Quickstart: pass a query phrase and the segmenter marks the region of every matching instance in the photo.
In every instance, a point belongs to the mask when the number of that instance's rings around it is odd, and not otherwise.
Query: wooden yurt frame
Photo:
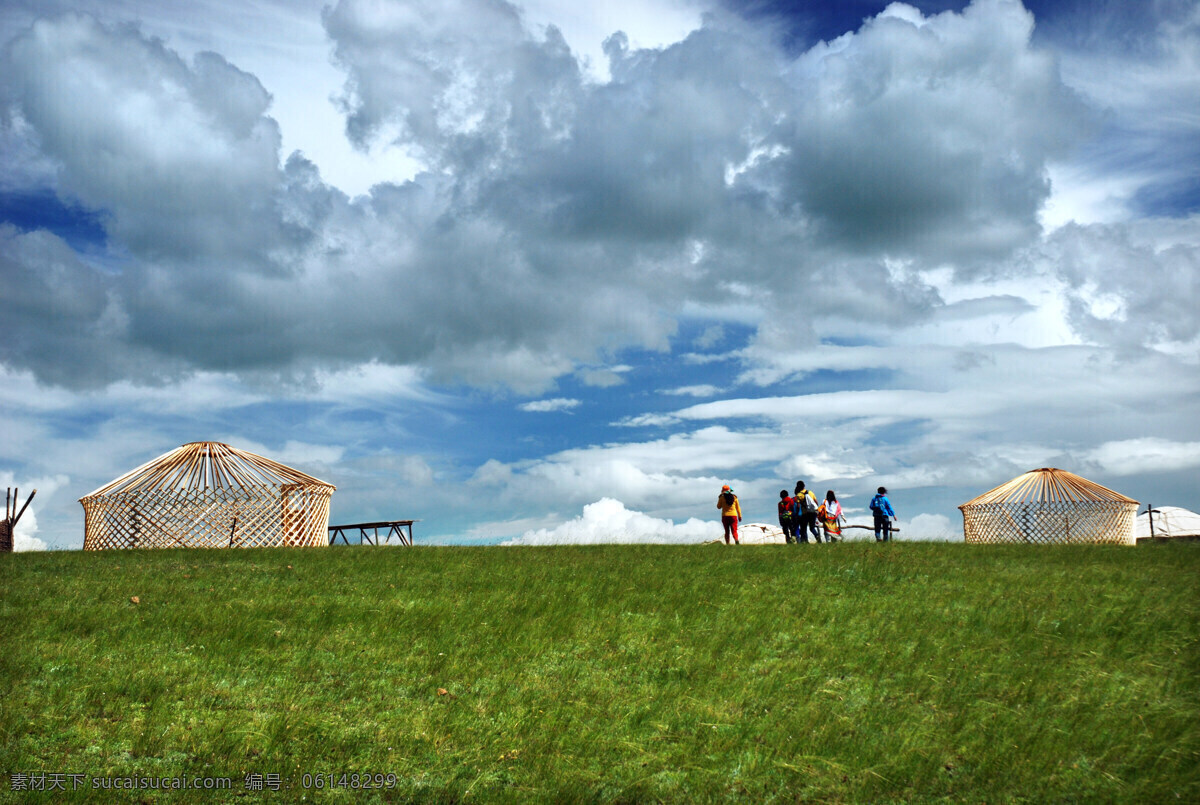
[[[192,442],[175,449],[135,469],[80,499],[85,513],[85,550],[126,548],[327,546],[330,497],[337,487],[272,460],[216,442]]]
[[[1136,544],[1134,523],[1139,502],[1069,472],[1053,468],[1041,468],[1024,474],[959,506],[964,518],[964,539],[969,543],[1068,544]]]

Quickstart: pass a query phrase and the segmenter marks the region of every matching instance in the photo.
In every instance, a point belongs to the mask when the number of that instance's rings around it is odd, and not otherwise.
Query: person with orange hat
[[[743,517],[738,499],[729,485],[724,485],[717,501],[717,508],[721,510],[725,544],[729,544],[731,533],[735,544],[740,544],[738,537],[738,524]]]

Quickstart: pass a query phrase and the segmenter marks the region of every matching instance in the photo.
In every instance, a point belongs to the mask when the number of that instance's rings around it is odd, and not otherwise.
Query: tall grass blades
[[[136,792],[132,801],[435,802],[467,801],[1170,802],[1200,799],[1200,545],[1027,547],[850,543],[838,546],[642,546],[109,552],[0,555],[1,801],[92,801],[98,793],[12,791],[13,773],[75,773],[89,776],[230,776],[230,792]],[[394,788],[304,787],[305,778],[342,773],[394,775]],[[282,791],[246,791],[246,775],[278,775]]]

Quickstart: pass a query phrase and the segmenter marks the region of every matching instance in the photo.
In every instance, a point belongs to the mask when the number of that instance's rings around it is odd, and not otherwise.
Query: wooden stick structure
[[[37,488],[32,492],[18,511],[17,506],[19,499],[19,488],[6,488],[6,507],[5,518],[0,524],[0,553],[12,553],[15,548],[15,529],[17,524],[36,494]]]
[[[194,442],[177,448],[133,470],[80,499],[85,513],[85,550],[121,548],[327,546],[327,532],[330,497],[337,487],[267,458],[217,442]]]
[[[1138,506],[1137,501],[1069,472],[1053,468],[1041,468],[1024,474],[959,506],[964,518],[964,539],[970,543],[1022,543],[1031,544],[1098,543],[1135,545],[1134,522]]]
[[[359,530],[359,544],[384,545],[389,544],[392,537],[396,537],[400,545],[413,546],[412,529],[413,520],[398,520],[342,525],[329,525],[329,544],[333,545],[340,536],[344,544],[350,544],[345,532]],[[380,529],[386,529],[381,542]]]

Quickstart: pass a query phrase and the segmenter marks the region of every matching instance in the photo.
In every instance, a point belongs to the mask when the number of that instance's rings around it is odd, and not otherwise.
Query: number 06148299
[[[343,788],[350,789],[391,789],[396,787],[399,778],[393,773],[384,774],[380,773],[356,773],[304,773],[301,778],[301,786],[305,789]]]

